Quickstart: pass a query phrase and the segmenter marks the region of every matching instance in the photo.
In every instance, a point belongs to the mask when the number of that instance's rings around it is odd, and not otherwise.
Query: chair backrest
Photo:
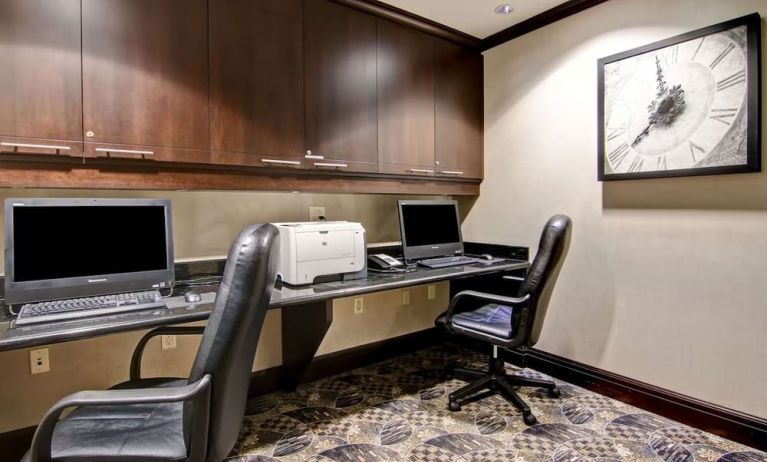
[[[275,282],[278,258],[277,228],[270,224],[254,224],[244,229],[231,245],[227,259],[222,280],[216,295],[214,307],[209,319],[191,370],[189,381],[194,382],[209,373],[212,377],[210,416],[207,439],[208,445],[206,460],[223,460],[232,449],[237,439],[244,413],[255,353]],[[193,423],[194,408],[188,403],[184,411],[184,428],[187,441],[194,445],[196,427]]]
[[[525,346],[532,347],[538,340],[541,333],[545,316],[555,284],[569,248],[572,224],[570,218],[564,215],[556,215],[549,219],[544,228],[541,237],[537,253],[525,279],[520,288],[519,296],[530,295],[530,317],[528,323]]]

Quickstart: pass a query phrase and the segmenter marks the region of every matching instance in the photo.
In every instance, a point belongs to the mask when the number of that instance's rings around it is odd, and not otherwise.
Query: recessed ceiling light
[[[495,13],[501,15],[503,15],[510,14],[513,10],[512,6],[508,4],[504,4],[497,6],[495,9]]]

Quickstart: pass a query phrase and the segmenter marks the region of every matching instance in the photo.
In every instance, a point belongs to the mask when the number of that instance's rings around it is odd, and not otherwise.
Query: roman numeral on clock
[[[696,58],[699,52],[706,37],[703,37],[698,44],[698,45],[691,59],[691,61],[694,61]]]
[[[617,168],[622,162],[626,157],[630,151],[629,147],[626,141],[619,146],[608,154],[608,158],[610,162],[613,166]]]
[[[606,141],[611,141],[617,138],[626,132],[624,128],[622,128],[608,129],[608,133],[606,137]]]
[[[734,44],[730,43],[723,51],[715,58],[709,66],[713,69],[714,68],[724,60],[727,55],[735,48]]]
[[[743,69],[717,82],[717,92],[721,91],[734,86],[745,82],[746,78],[746,71],[747,70]]]
[[[666,155],[662,155],[657,158],[657,161],[656,170],[667,170],[668,168]]]
[[[712,109],[709,118],[717,121],[727,125],[731,125],[732,120],[737,113],[738,109],[736,108],[723,108],[719,109]]]
[[[667,65],[672,65],[677,63],[678,59],[679,52],[678,45],[674,45],[676,46],[671,47],[666,56],[666,61]]]
[[[695,152],[697,151],[702,154],[705,154],[705,149],[703,148],[691,141],[689,141],[690,152],[693,160],[693,163],[697,163],[699,161],[696,159]]]
[[[643,157],[638,156],[634,158],[634,159],[627,170],[632,173],[635,172],[639,172],[642,168],[644,161]]]

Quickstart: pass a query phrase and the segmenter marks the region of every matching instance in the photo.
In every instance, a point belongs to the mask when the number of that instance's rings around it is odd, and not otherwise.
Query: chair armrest
[[[199,335],[203,334],[205,326],[188,326],[184,327],[168,326],[164,326],[152,330],[148,332],[141,338],[137,344],[131,359],[130,368],[130,380],[137,380],[141,378],[140,370],[142,357],[147,343],[153,338],[159,335]]]
[[[447,310],[445,322],[448,331],[452,332],[452,319],[454,314],[455,308],[460,301],[465,298],[471,298],[512,306],[526,305],[530,298],[529,294],[522,297],[510,297],[473,291],[462,291],[455,295],[452,299]]]
[[[209,398],[211,375],[205,375],[194,383],[178,387],[85,391],[79,392],[66,396],[55,404],[48,410],[37,428],[33,438],[29,462],[51,462],[52,440],[54,430],[61,414],[66,408],[84,406],[148,404],[180,402],[203,397]],[[206,404],[202,409],[208,409]],[[205,415],[206,421],[209,416]]]

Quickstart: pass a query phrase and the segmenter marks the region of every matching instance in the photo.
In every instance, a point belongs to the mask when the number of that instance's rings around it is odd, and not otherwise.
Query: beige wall
[[[767,418],[767,256],[767,173],[599,183],[596,178],[597,126],[597,59],[661,39],[757,11],[767,16],[767,2],[760,0],[612,0],[493,49],[485,56],[485,177],[480,196],[464,221],[464,237],[471,239],[536,246],[543,223],[552,213],[566,213],[574,219],[573,245],[558,283],[538,348],[681,393]]]
[[[176,259],[225,255],[231,241],[240,229],[253,222],[307,221],[309,205],[324,205],[329,219],[359,221],[365,226],[369,243],[399,240],[396,206],[397,197],[380,195],[350,195],[237,192],[154,192],[51,190],[0,190],[0,200],[10,197],[159,197],[172,199]],[[101,389],[127,379],[129,362],[134,347],[143,332],[108,336],[50,346],[51,372],[32,376],[29,371],[29,349],[0,353],[0,370],[3,374],[0,398],[0,432],[36,425],[45,410],[66,394],[86,389]],[[364,313],[354,315],[353,298],[334,301],[334,321],[317,353],[324,354],[432,327],[434,317],[447,306],[448,288],[445,283],[437,285],[437,299],[427,301],[426,286],[411,288],[411,304],[403,307],[399,290],[365,296]],[[144,376],[182,376],[188,373],[198,342],[196,337],[178,337],[178,349],[161,351],[158,339],[149,344],[143,365]],[[281,364],[281,312],[273,309],[267,316],[254,363],[254,371]]]

